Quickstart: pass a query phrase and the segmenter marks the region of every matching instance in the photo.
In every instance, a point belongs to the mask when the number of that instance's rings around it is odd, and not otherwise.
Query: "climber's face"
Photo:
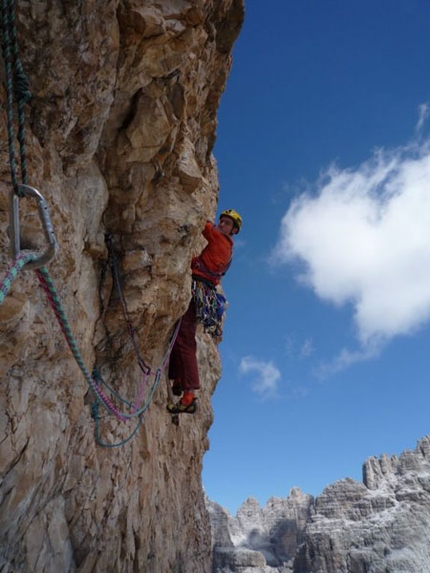
[[[234,232],[237,232],[233,219],[227,216],[221,216],[219,220],[218,225],[217,227],[220,232],[226,235],[231,235],[236,233]]]

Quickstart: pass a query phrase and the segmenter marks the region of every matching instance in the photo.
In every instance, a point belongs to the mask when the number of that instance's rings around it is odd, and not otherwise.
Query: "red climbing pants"
[[[196,313],[194,301],[192,299],[188,309],[182,318],[180,328],[170,356],[168,376],[170,380],[175,380],[180,383],[184,391],[199,390],[200,386],[197,359],[196,353],[197,349],[196,338]]]

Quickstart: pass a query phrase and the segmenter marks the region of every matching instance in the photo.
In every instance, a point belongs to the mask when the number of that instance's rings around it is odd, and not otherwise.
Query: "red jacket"
[[[191,266],[193,276],[197,278],[201,277],[216,286],[228,269],[232,258],[233,246],[233,240],[228,236],[220,232],[212,222],[207,222],[202,233],[207,240],[208,244],[199,256],[193,258]]]

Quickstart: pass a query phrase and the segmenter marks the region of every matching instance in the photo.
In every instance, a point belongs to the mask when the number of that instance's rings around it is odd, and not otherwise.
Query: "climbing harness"
[[[96,368],[91,374],[87,369],[73,334],[58,293],[45,265],[53,258],[58,249],[47,203],[41,193],[28,184],[25,138],[25,118],[24,109],[31,96],[28,79],[24,73],[18,55],[17,37],[15,21],[14,0],[1,0],[2,22],[2,44],[6,75],[7,109],[7,121],[10,171],[13,189],[10,194],[9,209],[12,261],[0,283],[0,305],[4,302],[13,282],[21,270],[34,270],[39,282],[45,293],[76,362],[95,397],[92,412],[96,427],[96,438],[99,445],[110,448],[124,445],[135,435],[142,422],[142,416],[148,407],[167,364],[180,326],[180,320],[176,325],[168,343],[168,348],[159,366],[153,374],[141,356],[123,296],[120,294],[124,314],[142,375],[142,381],[135,403],[125,399],[105,382]],[[36,202],[40,220],[47,245],[42,253],[34,253],[22,248],[20,235],[19,202],[25,198],[33,198]],[[128,437],[116,443],[102,442],[99,423],[101,419],[99,408],[100,404],[120,422],[137,419],[136,426]],[[19,143],[20,155],[20,172],[22,183],[18,183],[18,171],[14,143],[14,101],[17,105],[18,130],[16,136]],[[146,401],[143,397],[145,389],[151,377],[153,378]],[[114,277],[115,283],[118,289],[120,285],[118,272],[115,266]],[[115,400],[123,405],[118,407],[114,404]],[[110,397],[103,391],[102,386],[109,392]]]
[[[193,260],[193,267],[195,270],[202,271],[206,277],[214,282],[219,282],[226,273],[231,265],[232,259],[222,268],[217,271],[214,271],[208,268],[203,262],[200,257],[195,257]],[[198,280],[202,279],[199,274],[198,276],[197,274]]]
[[[197,322],[203,324],[204,330],[210,334],[215,338],[219,338],[222,334],[223,315],[228,305],[227,299],[222,294],[218,292],[214,286],[200,279],[193,279],[192,284],[192,292],[196,310],[196,316]]]

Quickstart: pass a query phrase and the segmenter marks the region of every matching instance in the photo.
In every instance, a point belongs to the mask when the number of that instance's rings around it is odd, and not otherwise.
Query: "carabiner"
[[[12,190],[10,196],[10,235],[12,256],[15,261],[21,251],[20,225],[19,218],[19,201],[20,197],[31,197],[36,199],[39,216],[47,243],[47,247],[43,253],[35,257],[23,266],[23,270],[37,269],[47,264],[55,255],[58,249],[58,244],[56,240],[52,223],[50,218],[48,205],[43,196],[34,188],[25,184],[20,184],[18,187],[19,194]]]

